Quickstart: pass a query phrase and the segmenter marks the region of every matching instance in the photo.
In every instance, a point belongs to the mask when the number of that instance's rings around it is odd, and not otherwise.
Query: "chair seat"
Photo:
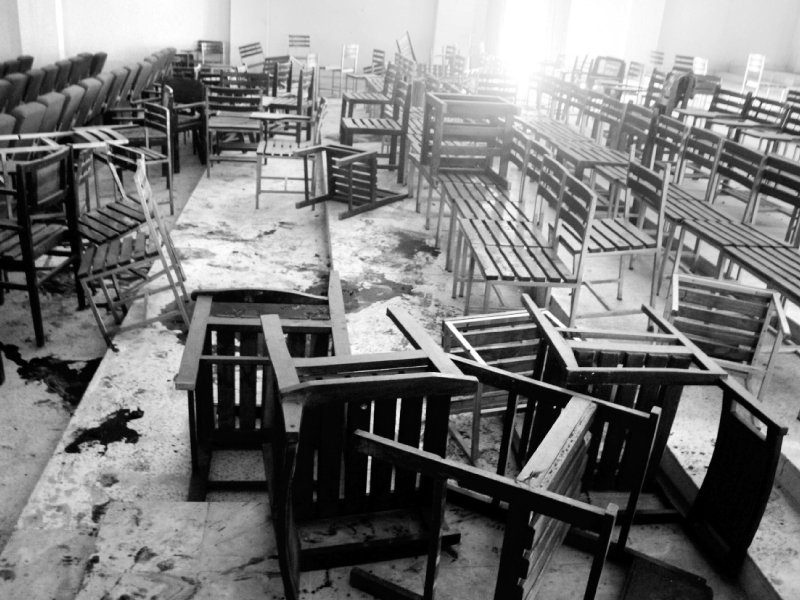
[[[105,244],[89,246],[83,253],[79,270],[79,278],[89,278],[105,275],[109,272],[142,260],[158,257],[158,249],[144,231],[139,231],[133,236],[115,239]]]
[[[311,142],[304,142],[298,143],[289,139],[283,140],[271,138],[267,140],[263,140],[258,144],[257,153],[260,156],[275,157],[293,157],[297,151],[312,145]]]
[[[404,132],[402,126],[396,119],[390,118],[346,118],[341,120],[341,128],[352,133],[366,132],[377,135],[400,135]]]
[[[31,230],[33,245],[34,255],[38,256],[48,252],[65,241],[68,233],[68,228],[62,225],[54,224],[40,224],[32,226]],[[19,262],[22,258],[22,250],[18,233],[14,231],[6,231],[0,230],[0,268],[7,264]]]
[[[791,246],[785,242],[776,239],[747,224],[730,221],[698,221],[690,220],[683,223],[683,228],[700,239],[709,243],[718,248],[735,247],[786,248]]]
[[[655,249],[657,245],[655,239],[624,218],[600,218],[593,221],[588,252],[593,253],[600,252],[604,253],[641,251]],[[576,240],[575,252],[579,250],[581,240]]]
[[[378,92],[363,91],[361,92],[346,92],[343,96],[343,102],[363,104],[388,104],[391,102],[391,98],[385,94]]]
[[[260,132],[260,124],[256,121],[250,119],[248,115],[241,113],[229,113],[209,116],[208,125],[209,130],[217,130],[232,131],[250,133],[256,133]]]
[[[92,244],[101,244],[127,233],[145,222],[145,216],[139,203],[128,198],[124,198],[111,202],[91,211],[83,213],[80,217],[78,226],[81,236]]]

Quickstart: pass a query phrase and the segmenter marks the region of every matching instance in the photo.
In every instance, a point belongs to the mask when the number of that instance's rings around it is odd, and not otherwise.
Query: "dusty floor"
[[[100,364],[105,348],[89,311],[78,312],[67,280],[45,300],[46,346],[35,349],[24,294],[10,293],[0,313],[0,329],[7,379],[0,392],[6,410],[0,428],[0,543],[0,598],[118,598],[148,590],[162,597],[181,597],[189,589],[198,597],[280,597],[277,567],[267,531],[264,499],[220,498],[202,508],[183,502],[189,473],[185,397],[171,386],[182,351],[180,331],[172,325],[157,324],[117,336],[118,352],[109,352]],[[343,222],[335,218],[340,208],[296,211],[292,206],[297,197],[263,196],[261,211],[254,210],[252,166],[215,166],[207,180],[193,157],[185,156],[175,195],[181,205],[189,200],[172,232],[184,260],[189,288],[247,286],[318,290],[330,263],[341,273],[347,302],[348,324],[355,353],[394,349],[404,342],[384,313],[389,305],[409,309],[438,339],[441,318],[462,314],[464,302],[450,298],[451,276],[443,269],[444,254],[431,246],[432,239],[411,199]],[[792,504],[777,488],[751,554],[782,598],[800,598],[799,518]],[[454,555],[443,556],[442,589],[474,588],[475,597],[487,596],[474,582],[485,581],[493,566],[482,550],[497,543],[497,532],[473,516],[456,511],[451,520],[470,522],[470,535]],[[634,531],[633,546],[707,576],[718,598],[741,598],[743,592],[716,577],[674,526]],[[700,401],[683,402],[670,445],[689,471],[698,479],[713,437],[713,412]],[[800,465],[800,430],[796,421],[797,355],[782,356],[770,389],[769,404],[791,429],[785,452]],[[579,593],[587,562],[581,554],[564,547],[548,574],[546,598],[573,598]],[[303,584],[309,598],[364,597],[349,589],[345,570],[304,574]],[[420,579],[422,559],[375,566],[400,580]],[[625,574],[612,566],[604,573],[600,598],[616,598]],[[100,426],[104,444],[75,444],[81,433]],[[642,299],[634,281],[625,302],[636,303]],[[152,175],[154,190],[163,195],[163,179]],[[325,239],[322,220],[331,222],[330,240]],[[502,301],[514,305],[515,294],[503,294]],[[327,132],[335,129],[335,117],[328,117]],[[607,325],[630,328],[634,320]],[[155,298],[148,311],[163,309]]]

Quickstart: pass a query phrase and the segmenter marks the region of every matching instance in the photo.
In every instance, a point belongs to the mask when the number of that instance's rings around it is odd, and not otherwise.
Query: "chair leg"
[[[44,334],[38,283],[35,266],[32,264],[30,268],[26,270],[26,283],[34,329],[36,345],[40,347],[44,345]]]

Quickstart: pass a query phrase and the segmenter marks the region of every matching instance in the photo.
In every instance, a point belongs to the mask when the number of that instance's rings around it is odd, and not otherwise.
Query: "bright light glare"
[[[546,18],[548,0],[507,0],[499,42],[499,57],[506,69],[520,81],[525,81],[531,73],[537,70],[539,64],[547,58],[549,36],[546,31],[550,20]]]

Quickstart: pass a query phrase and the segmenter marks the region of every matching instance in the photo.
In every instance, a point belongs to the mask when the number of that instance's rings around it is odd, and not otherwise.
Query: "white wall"
[[[230,32],[230,0],[61,0],[63,4],[65,51],[68,57],[84,51],[94,52],[102,50],[108,53],[107,69],[141,59],[148,54],[164,47],[171,46],[180,49],[195,49],[198,40],[203,39],[228,41]]]
[[[709,59],[709,71],[743,71],[748,53],[758,53],[767,55],[767,70],[786,70],[796,65],[798,22],[800,15],[800,3],[795,0],[670,0],[666,3],[658,47],[667,53],[666,61],[669,66],[675,53],[700,56]]]
[[[439,64],[441,60],[440,56],[445,46],[454,45],[460,54],[469,57],[478,54],[481,44],[486,42],[486,22],[487,0],[437,0],[436,7],[435,28],[432,49],[432,56],[417,57],[421,61]]]
[[[331,1],[309,0],[264,0],[269,2],[268,44],[265,50],[269,56],[288,53],[288,33],[311,34],[312,51],[319,55],[320,64],[325,65],[337,64],[340,60],[342,43],[358,43],[360,47],[359,65],[368,64],[373,48],[383,49],[390,60],[396,50],[395,40],[408,31],[418,60],[428,60],[432,46],[437,3],[432,0],[343,0]]]
[[[61,9],[61,0],[18,0],[17,4],[21,52],[33,56],[35,65],[40,66],[64,58],[61,54],[61,47],[63,40],[63,33],[58,15]]]
[[[20,40],[18,17],[17,0],[0,0],[0,13],[3,17],[0,20],[0,60],[4,60],[15,57],[22,54]]]
[[[268,36],[269,6],[270,2],[263,0],[230,0],[230,30],[231,64],[237,64],[241,62],[238,52],[239,46],[251,43],[259,42],[265,50],[268,46],[267,40]]]

